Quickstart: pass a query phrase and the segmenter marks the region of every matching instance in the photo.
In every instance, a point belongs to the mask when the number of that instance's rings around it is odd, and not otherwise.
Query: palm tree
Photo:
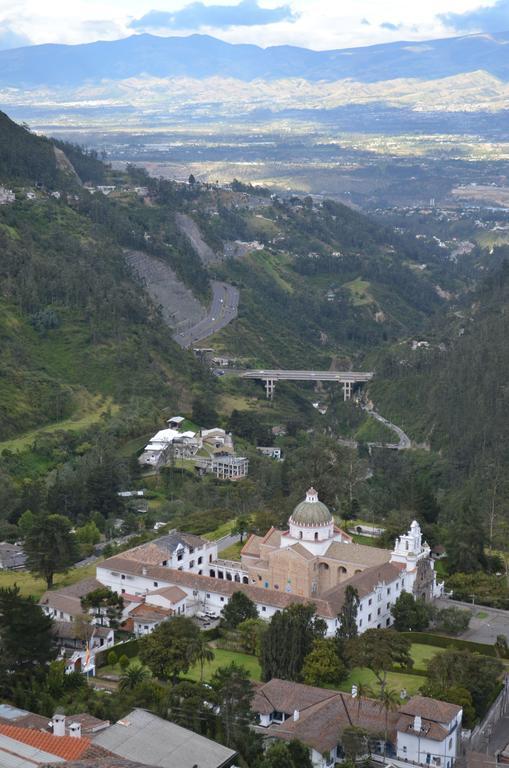
[[[384,688],[380,695],[380,708],[385,710],[385,723],[384,742],[383,759],[385,765],[386,750],[388,735],[388,724],[389,712],[397,710],[401,702],[399,694],[394,689]]]
[[[150,677],[150,671],[146,667],[139,663],[131,663],[125,670],[120,678],[119,687],[120,692],[134,689],[143,682]]]
[[[362,698],[373,698],[374,694],[373,689],[368,685],[370,684],[360,682],[356,684],[357,694],[356,693],[357,701],[357,717],[359,720],[360,711],[362,704]]]
[[[203,682],[204,666],[205,662],[211,662],[214,658],[214,654],[203,634],[201,633],[192,639],[188,647],[188,657],[191,662],[200,662],[200,682]]]

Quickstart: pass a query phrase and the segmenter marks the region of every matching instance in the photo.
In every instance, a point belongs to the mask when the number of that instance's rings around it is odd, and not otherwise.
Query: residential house
[[[282,451],[280,447],[270,446],[266,447],[264,446],[260,446],[255,449],[265,456],[273,459],[277,461],[282,461]]]
[[[369,748],[373,762],[385,762],[388,757],[392,765],[403,767],[406,762],[440,768],[452,768],[459,750],[462,714],[462,707],[419,696],[402,703],[397,711],[385,713],[378,700],[357,696],[355,692],[349,694],[275,679],[256,688],[252,707],[258,718],[257,730],[269,740],[278,739],[286,741],[298,739],[308,747],[313,764],[317,768],[327,768],[345,759],[341,740],[343,731],[353,726],[361,728],[370,733]],[[387,743],[384,737],[387,730]]]
[[[56,590],[49,590],[44,593],[39,602],[44,613],[58,622],[62,622],[71,623],[83,616],[85,612],[82,607],[81,600],[89,594],[103,586],[97,579],[92,577],[81,581],[69,586],[60,588]]]

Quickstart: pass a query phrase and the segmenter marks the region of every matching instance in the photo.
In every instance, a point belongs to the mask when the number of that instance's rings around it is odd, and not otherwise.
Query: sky
[[[317,50],[360,46],[402,40],[420,40],[483,32],[509,31],[509,0],[380,0],[193,0],[60,0],[0,0],[0,49],[43,43],[77,43],[116,39],[143,32],[161,35],[186,35],[196,32],[209,34],[232,43],[252,43],[264,46],[286,44],[308,47]]]

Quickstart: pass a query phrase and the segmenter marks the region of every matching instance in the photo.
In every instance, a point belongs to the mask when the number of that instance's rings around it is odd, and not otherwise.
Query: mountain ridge
[[[0,85],[14,87],[42,85],[73,85],[105,79],[123,79],[143,74],[157,76],[187,76],[201,78],[217,75],[251,81],[258,78],[273,79],[289,77],[302,77],[313,82],[337,80],[351,78],[368,83],[400,78],[423,77],[428,80],[456,75],[481,69],[505,81],[509,81],[509,57],[500,56],[501,46],[509,44],[509,31],[488,35],[481,34],[422,41],[403,41],[363,47],[321,51],[291,46],[275,46],[264,48],[255,45],[227,43],[211,36],[194,34],[186,37],[160,37],[148,34],[134,35],[118,40],[71,45],[47,44],[0,51]],[[81,77],[85,66],[88,77]]]

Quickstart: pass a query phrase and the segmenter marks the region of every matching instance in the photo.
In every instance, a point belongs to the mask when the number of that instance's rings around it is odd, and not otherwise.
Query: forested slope
[[[418,439],[429,441],[431,448],[440,452],[448,461],[453,482],[457,486],[470,484],[473,491],[486,499],[486,490],[495,483],[501,493],[509,467],[509,421],[508,417],[509,397],[509,347],[507,343],[509,331],[509,263],[505,262],[499,270],[484,281],[476,292],[467,296],[460,307],[439,327],[435,328],[435,340],[430,349],[412,351],[406,346],[401,346],[384,355],[380,364],[379,379],[370,390],[384,413],[400,422]]]

